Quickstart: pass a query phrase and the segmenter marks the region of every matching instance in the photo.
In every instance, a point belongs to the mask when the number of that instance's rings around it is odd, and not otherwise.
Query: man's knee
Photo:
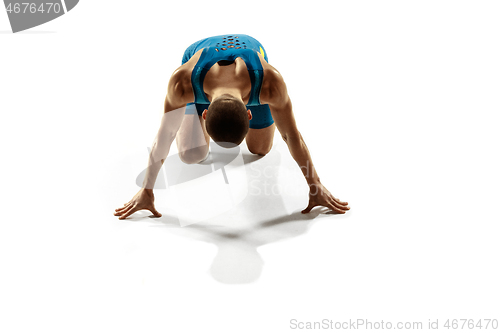
[[[187,164],[194,164],[202,162],[207,156],[208,154],[208,146],[200,146],[202,147],[198,147],[179,152],[179,156],[182,161]]]
[[[263,145],[258,146],[248,145],[247,143],[247,146],[249,150],[251,153],[259,155],[264,156],[271,150],[272,146],[272,144],[270,144],[267,146],[261,146]]]

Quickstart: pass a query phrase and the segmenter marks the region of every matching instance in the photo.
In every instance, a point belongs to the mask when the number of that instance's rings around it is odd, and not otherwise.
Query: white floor
[[[310,331],[307,323],[322,322],[321,330],[330,331],[327,324],[363,320],[373,325],[421,322],[424,331],[438,319],[441,332],[447,320],[478,319],[500,319],[499,222],[500,185],[498,147],[500,57],[498,7],[494,2],[424,2],[412,5],[399,2],[338,2],[327,12],[322,2],[310,7],[287,5],[288,15],[279,17],[274,27],[256,26],[237,17],[195,29],[191,26],[202,19],[196,12],[189,27],[183,19],[181,4],[132,6],[116,2],[99,5],[84,1],[63,17],[22,34],[10,35],[7,17],[0,16],[0,133],[2,188],[0,223],[0,332],[269,332]],[[212,168],[211,159],[188,172],[206,174],[190,181],[173,150],[154,196],[162,218],[150,218],[149,212],[140,212],[121,222],[112,213],[138,191],[137,180],[147,161],[147,152],[158,130],[168,78],[179,63],[184,48],[197,38],[226,33],[230,25],[263,41],[271,63],[285,76],[298,124],[323,183],[334,195],[350,203],[351,212],[338,216],[318,207],[306,216],[299,213],[307,204],[307,188],[298,169],[278,134],[272,152],[257,159],[243,145],[233,161],[224,166],[228,184],[220,168]],[[310,59],[306,48],[290,54],[287,49],[294,39],[312,47],[330,40],[324,52],[329,55],[330,65],[306,70],[300,59]],[[270,4],[265,11],[248,10],[270,19],[282,7]],[[220,7],[201,3],[200,12],[209,13]],[[214,163],[224,157],[212,150]],[[362,324],[357,331],[372,331]],[[475,328],[463,331],[493,331]]]

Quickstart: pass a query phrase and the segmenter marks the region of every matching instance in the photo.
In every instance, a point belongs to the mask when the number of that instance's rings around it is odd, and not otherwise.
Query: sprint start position
[[[337,213],[343,214],[350,209],[347,202],[343,202],[336,198],[322,185],[313,165],[309,151],[297,127],[284,80],[278,71],[268,63],[267,53],[259,42],[250,36],[240,34],[217,36],[203,39],[193,44],[185,51],[181,66],[176,69],[169,80],[161,125],[152,147],[143,186],[135,196],[121,208],[116,209],[114,214],[122,220],[139,210],[148,209],[158,218],[162,215],[155,209],[153,189],[158,173],[175,138],[181,160],[189,164],[202,162],[208,157],[210,138],[219,145],[227,148],[239,145],[245,138],[249,152],[260,155],[265,155],[271,150],[275,129],[277,127],[292,156],[299,166],[309,186],[309,204],[301,213],[309,213],[314,206],[324,206]]]

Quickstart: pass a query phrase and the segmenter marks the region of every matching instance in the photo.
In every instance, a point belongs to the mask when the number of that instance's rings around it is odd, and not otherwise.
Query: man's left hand
[[[302,211],[303,214],[308,213],[316,206],[324,206],[330,209],[336,213],[343,214],[350,209],[347,202],[343,202],[336,198],[321,184],[310,184],[309,200],[309,204],[306,209]]]

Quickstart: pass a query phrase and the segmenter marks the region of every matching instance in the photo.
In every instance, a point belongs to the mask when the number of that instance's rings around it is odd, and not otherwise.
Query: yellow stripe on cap
[[[264,58],[265,56],[265,54],[263,49],[261,48],[263,47],[259,47],[260,49],[260,53],[261,53]]]

